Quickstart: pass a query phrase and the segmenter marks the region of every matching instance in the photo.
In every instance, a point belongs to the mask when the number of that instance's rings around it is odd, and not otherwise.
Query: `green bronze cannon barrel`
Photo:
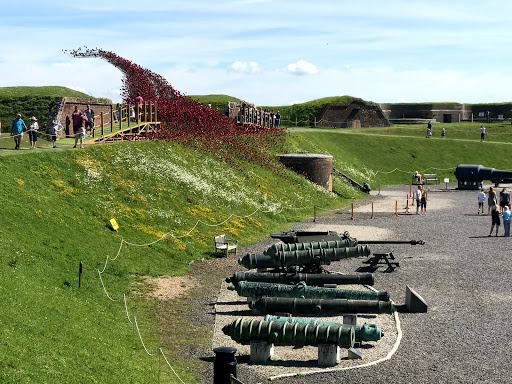
[[[307,286],[305,282],[300,282],[295,285],[290,285],[273,283],[257,282],[251,282],[243,281],[234,286],[229,286],[228,290],[236,290],[240,296],[257,298],[262,296],[273,297],[301,298],[314,299],[340,299],[363,300],[374,300],[389,301],[389,293],[385,291],[378,292],[374,291],[351,290],[334,288],[314,287]]]
[[[284,243],[274,244],[262,253],[269,256],[275,256],[282,252],[298,251],[302,250],[311,249],[323,249],[338,248],[353,247],[358,245],[356,240],[351,238],[335,241],[320,241],[300,243]]]
[[[226,282],[236,285],[241,281],[261,282],[287,284],[295,284],[301,281],[303,281],[312,286],[320,286],[326,284],[346,285],[351,284],[355,284],[374,285],[374,275],[370,273],[348,274],[334,274],[290,273],[271,273],[249,272],[235,272],[232,277],[226,278]]]
[[[310,249],[286,252],[280,252],[270,256],[258,254],[247,254],[238,260],[238,263],[244,266],[248,269],[259,268],[271,268],[270,264],[273,263],[273,268],[315,264],[328,265],[333,261],[337,261],[346,258],[365,256],[370,255],[370,250],[366,245],[361,246],[340,248],[318,249]]]
[[[269,297],[262,297],[250,303],[250,308],[265,314],[288,313],[294,315],[299,314],[308,315],[324,315],[347,314],[369,314],[392,313],[392,305],[390,301],[347,300],[339,299],[311,299],[291,298]]]
[[[381,329],[381,328],[374,324],[354,325],[340,324],[338,323],[322,321],[314,319],[294,317],[287,317],[271,315],[266,315],[264,319],[265,321],[284,322],[315,325],[334,326],[352,327],[355,332],[355,341],[379,341],[384,334]]]
[[[222,328],[223,333],[229,336],[235,341],[241,344],[249,344],[251,341],[262,340],[272,343],[290,346],[316,346],[319,344],[334,344],[340,347],[353,347],[355,340],[355,332],[353,328],[302,324],[295,324],[283,322],[276,322],[243,318],[238,318]]]

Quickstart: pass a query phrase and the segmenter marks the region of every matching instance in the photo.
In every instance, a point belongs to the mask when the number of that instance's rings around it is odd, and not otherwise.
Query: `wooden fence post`
[[[113,131],[114,117],[114,113],[112,105],[111,106],[110,110],[111,118],[110,125],[111,129],[111,133]],[[103,126],[102,128],[102,136],[103,134]]]

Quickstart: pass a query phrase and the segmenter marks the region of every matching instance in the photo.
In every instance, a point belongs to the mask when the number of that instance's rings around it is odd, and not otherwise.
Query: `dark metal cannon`
[[[233,276],[226,278],[226,282],[235,285],[242,281],[261,282],[287,284],[295,284],[302,281],[311,286],[321,286],[327,284],[345,285],[354,284],[374,285],[374,275],[370,273],[348,274],[333,274],[293,273],[275,273],[245,272],[235,272]]]
[[[340,233],[333,231],[291,231],[287,232],[282,232],[272,233],[270,237],[277,239],[290,246],[296,243],[312,244],[299,246],[305,248],[330,248],[329,244],[321,244],[324,243],[334,244],[333,243],[338,241],[340,246],[346,246],[350,247],[362,244],[399,244],[422,245],[426,243],[422,240],[359,240],[352,238],[347,231]],[[272,252],[272,246],[265,252]],[[276,248],[283,244],[277,244]]]
[[[258,320],[243,318],[238,318],[222,328],[224,334],[231,337],[233,340],[241,344],[248,344],[252,341],[260,340],[281,345],[298,346],[316,346],[320,344],[332,344],[345,348],[353,346],[355,341],[355,332],[353,328],[338,326],[310,325],[304,324]]]
[[[259,268],[283,268],[293,266],[316,265],[328,265],[333,261],[338,261],[342,259],[363,256],[369,256],[370,250],[366,245],[361,246],[340,248],[318,249],[307,249],[298,251],[282,252],[269,256],[261,254],[247,254],[238,260],[238,263],[244,266],[248,269]]]
[[[295,285],[290,285],[271,283],[242,281],[235,286],[229,286],[228,290],[235,290],[239,296],[250,297],[255,298],[264,296],[271,297],[303,298],[312,299],[339,299],[362,300],[374,300],[389,301],[389,293],[385,291],[378,292],[374,291],[349,290],[345,289],[316,287],[308,287],[305,282],[300,282]]]
[[[286,313],[294,315],[298,314],[311,315],[359,314],[368,314],[392,313],[392,303],[388,301],[349,300],[331,299],[308,299],[290,298],[262,297],[250,303],[250,308],[265,314]]]
[[[381,328],[374,324],[355,325],[341,324],[332,322],[328,322],[314,319],[295,317],[287,317],[271,315],[266,315],[264,321],[284,322],[315,325],[334,326],[352,327],[355,332],[355,341],[379,341],[384,334],[381,329]]]
[[[482,165],[464,164],[459,164],[454,173],[458,181],[458,189],[469,189],[476,190],[482,188],[482,182],[485,180],[489,180],[497,186],[501,183],[512,183],[512,171],[500,170],[496,170],[495,168],[483,167]]]

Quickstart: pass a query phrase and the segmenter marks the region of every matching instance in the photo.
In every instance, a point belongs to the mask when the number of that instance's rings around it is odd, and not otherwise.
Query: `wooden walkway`
[[[142,122],[106,135],[101,136],[93,139],[86,142],[88,144],[94,144],[110,142],[131,141],[146,140],[149,134],[157,133],[160,127],[160,122]]]

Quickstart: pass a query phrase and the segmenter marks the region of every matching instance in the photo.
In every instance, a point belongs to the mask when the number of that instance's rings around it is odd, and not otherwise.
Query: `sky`
[[[62,51],[86,46],[111,51],[164,77],[176,90],[189,95],[226,94],[260,105],[278,106],[304,102],[322,97],[348,95],[379,103],[424,102],[493,103],[511,101],[512,79],[512,2],[505,0],[496,1],[450,0],[439,1],[389,0],[327,1],[242,0],[122,1],[0,0],[0,86],[65,86],[98,97],[105,97],[119,103],[122,73],[110,64],[98,58],[76,59]]]

